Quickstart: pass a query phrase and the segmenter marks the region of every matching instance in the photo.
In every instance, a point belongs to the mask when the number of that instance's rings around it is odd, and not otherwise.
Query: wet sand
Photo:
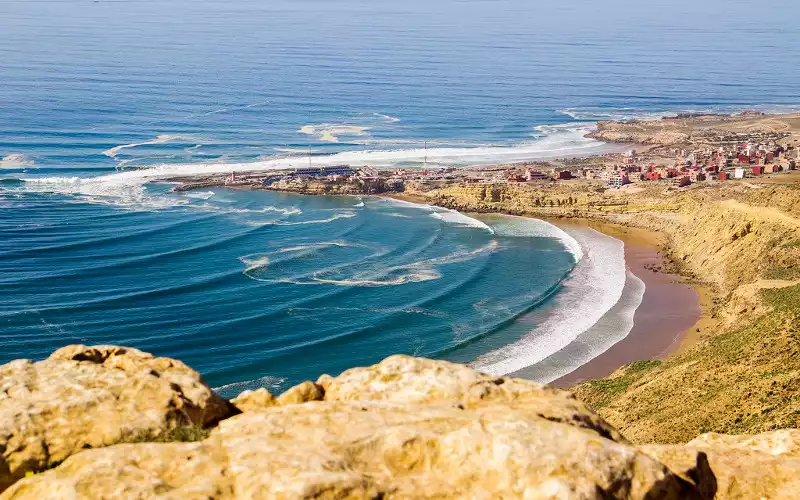
[[[664,257],[660,250],[661,236],[656,233],[612,224],[589,222],[556,221],[559,226],[575,225],[588,226],[623,241],[625,245],[624,253],[628,268],[645,283],[645,291],[641,304],[634,314],[634,325],[627,337],[599,356],[571,373],[551,383],[555,386],[565,388],[585,380],[606,377],[622,366],[637,360],[662,359],[676,351],[684,349],[697,338],[696,330],[704,317],[700,302],[700,294],[708,298],[704,291],[682,282],[680,276],[655,272],[651,268],[663,266]]]

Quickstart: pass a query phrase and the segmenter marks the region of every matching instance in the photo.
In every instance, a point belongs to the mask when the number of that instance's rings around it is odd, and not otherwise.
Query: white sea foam
[[[531,366],[545,359],[569,345],[581,334],[593,326],[613,307],[618,303],[625,287],[627,273],[622,242],[588,228],[570,229],[564,230],[581,245],[583,256],[568,279],[563,283],[564,289],[554,299],[556,306],[551,314],[533,330],[514,343],[481,356],[471,364],[479,370],[498,375],[508,374]]]
[[[445,223],[466,227],[471,227],[485,230],[493,234],[495,230],[488,225],[481,221],[454,210],[436,206],[411,202],[390,198],[384,198],[385,203],[398,206],[404,206],[430,212],[430,216],[440,220]],[[389,213],[385,215],[404,217],[405,215],[394,213]]]
[[[394,123],[401,121],[401,119],[399,118],[384,114],[378,113],[374,113],[374,116],[381,118],[389,122]]]
[[[572,372],[605,352],[622,340],[630,333],[634,325],[634,315],[641,303],[645,292],[645,283],[628,269],[626,276],[626,282],[623,293],[618,303],[604,316],[590,328],[582,333],[566,347],[536,365],[522,370],[514,375],[544,383],[549,383]]]
[[[363,264],[352,266],[353,272],[349,274],[342,271],[342,266],[337,266],[335,270],[344,275],[333,278],[329,276],[331,269],[323,269],[309,272],[301,276],[291,276],[269,275],[269,268],[271,255],[299,252],[309,252],[330,246],[360,246],[343,242],[314,243],[286,248],[263,254],[255,254],[239,257],[247,267],[243,273],[249,278],[258,281],[272,283],[289,283],[299,285],[327,285],[359,287],[371,287],[394,286],[440,279],[442,276],[437,266],[469,261],[482,254],[490,253],[498,249],[498,241],[492,240],[485,246],[472,250],[457,251],[444,256],[425,259],[420,261],[383,268],[375,265]],[[371,256],[376,257],[378,252]]]
[[[707,114],[727,114],[731,115],[745,111],[758,111],[769,114],[779,114],[800,112],[800,105],[761,104],[744,107],[740,106],[714,106],[702,108],[687,108],[676,110],[646,111],[641,109],[629,107],[610,108],[594,107],[570,108],[563,109],[557,111],[576,120],[596,122],[602,120],[627,121],[640,120],[657,120],[668,117],[675,117],[682,113]]]
[[[206,192],[200,192],[190,191],[183,194],[183,195],[190,198],[208,200],[216,194],[210,191]]]
[[[239,163],[229,162],[174,164],[161,164],[150,167],[85,178],[71,177],[39,177],[22,179],[26,182],[25,189],[69,195],[82,196],[84,200],[102,203],[115,203],[136,208],[157,208],[174,203],[175,197],[156,199],[143,188],[146,183],[176,177],[200,175],[213,175],[308,167],[309,160],[307,156],[272,157],[261,161]],[[426,157],[429,162],[456,165],[473,165],[533,160],[609,151],[612,147],[602,142],[584,137],[588,129],[584,127],[571,127],[552,133],[531,143],[505,147],[496,146],[476,147],[448,147],[419,149],[349,151],[323,156],[317,156],[312,159],[313,165],[319,167],[345,165],[356,167],[367,165],[379,168],[391,168],[400,164],[418,163],[422,165]],[[116,155],[121,148],[137,146],[132,144],[115,147],[107,153],[111,156]],[[150,142],[173,140],[180,136],[161,136]]]
[[[356,214],[351,212],[344,212],[342,213],[338,213],[330,217],[323,219],[301,221],[287,222],[283,221],[274,223],[275,225],[290,226],[298,225],[319,224],[329,223],[339,219],[353,218]]]
[[[279,152],[293,154],[311,154],[317,151],[313,149],[303,148],[294,148],[280,147],[276,147],[272,150]]]
[[[152,145],[161,144],[173,141],[188,139],[185,136],[168,134],[162,134],[151,140],[139,143],[126,144],[113,147],[103,152],[103,154],[113,159],[117,159],[118,154],[123,150],[148,145]]]
[[[0,158],[0,169],[22,169],[31,168],[35,166],[35,162],[27,158],[22,154],[11,154],[4,157]]]
[[[221,393],[226,396],[234,396],[246,390],[256,390],[260,388],[266,388],[274,392],[281,389],[283,384],[288,380],[284,377],[270,376],[268,375],[257,379],[232,383],[213,388],[215,392]]]
[[[322,141],[334,143],[339,143],[339,136],[352,136],[361,137],[365,136],[370,127],[342,124],[320,124],[318,125],[307,125],[302,127],[297,132],[307,135],[313,136]]]
[[[444,209],[438,209],[429,215],[446,223],[466,227],[471,227],[485,230],[494,233],[494,230],[485,223],[454,210]]]
[[[265,255],[260,255],[256,256],[244,256],[239,258],[241,262],[247,266],[245,273],[258,269],[262,269],[267,267],[270,261],[269,256]]]

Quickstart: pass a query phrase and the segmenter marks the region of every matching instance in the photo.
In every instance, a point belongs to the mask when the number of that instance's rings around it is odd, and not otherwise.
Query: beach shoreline
[[[711,320],[710,310],[713,294],[706,285],[692,281],[688,276],[666,271],[670,258],[665,249],[667,245],[666,236],[657,232],[621,224],[581,218],[548,218],[527,214],[522,216],[540,219],[562,228],[577,227],[590,228],[623,242],[626,267],[645,284],[644,295],[634,314],[634,324],[630,332],[621,340],[610,348],[575,370],[553,381],[550,385],[566,388],[587,380],[604,378],[630,363],[641,360],[663,360],[673,354],[687,350],[699,340],[700,334]],[[382,197],[413,203],[431,204],[431,200],[411,194],[399,194],[393,193]]]
[[[684,276],[664,270],[670,257],[663,252],[664,236],[652,231],[616,224],[577,219],[573,220],[549,221],[560,227],[589,227],[623,242],[626,268],[645,284],[644,295],[634,314],[634,324],[630,332],[624,338],[607,350],[575,370],[550,383],[556,387],[567,388],[587,380],[604,378],[632,362],[643,360],[662,360],[682,349],[687,349],[697,341],[697,336],[691,335],[702,320],[710,314],[701,300],[701,290]]]

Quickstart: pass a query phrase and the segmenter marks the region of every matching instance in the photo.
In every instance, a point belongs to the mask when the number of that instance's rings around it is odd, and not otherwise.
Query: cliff
[[[734,183],[680,190],[660,186],[611,191],[587,183],[548,185],[473,185],[455,186],[416,194],[426,201],[469,212],[501,212],[542,217],[579,217],[607,221],[659,231],[669,241],[665,249],[681,271],[693,280],[708,284],[715,292],[711,323],[700,335],[699,343],[667,360],[633,364],[605,379],[579,384],[573,391],[634,442],[683,443],[704,432],[755,433],[800,426],[800,279],[800,190],[793,185],[787,186]]]
[[[484,375],[461,365],[395,355],[372,367],[351,369],[334,378],[325,374],[315,382],[304,382],[277,398],[263,389],[242,394],[229,403],[219,399],[188,366],[127,348],[70,346],[37,363],[21,360],[0,366],[0,451],[0,469],[6,489],[0,499],[83,498],[598,498],[676,499],[743,498],[796,498],[800,488],[800,431],[785,431],[751,438],[705,435],[684,446],[635,446],[572,394],[528,381]],[[182,441],[172,430],[181,425],[210,429]]]

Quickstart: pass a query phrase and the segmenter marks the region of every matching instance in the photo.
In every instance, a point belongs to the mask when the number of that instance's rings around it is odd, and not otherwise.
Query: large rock
[[[673,470],[680,473],[689,474],[695,467],[694,461],[699,452],[705,454],[715,478],[718,500],[749,499],[792,500],[800,498],[800,430],[782,430],[754,436],[731,436],[716,434],[705,434],[684,445],[643,445],[642,450],[654,458],[666,464]]]
[[[202,443],[130,444],[86,451],[72,457],[55,469],[20,481],[1,495],[0,499],[77,498],[445,498],[598,498],[681,499],[702,498],[696,484],[707,476],[691,469],[682,477],[629,444],[615,430],[569,394],[531,382],[483,375],[460,365],[395,356],[375,366],[350,370],[336,378],[322,376],[315,384],[304,383],[279,402],[266,393],[250,393],[237,400],[247,412],[224,421]]]
[[[43,361],[17,360],[0,367],[0,492],[28,472],[42,471],[55,465],[81,450],[108,446],[116,443],[160,435],[179,426],[209,427],[232,413],[232,407],[211,390],[197,373],[179,361],[167,358],[158,358],[135,349],[110,346],[88,347],[79,345],[62,348]]]

